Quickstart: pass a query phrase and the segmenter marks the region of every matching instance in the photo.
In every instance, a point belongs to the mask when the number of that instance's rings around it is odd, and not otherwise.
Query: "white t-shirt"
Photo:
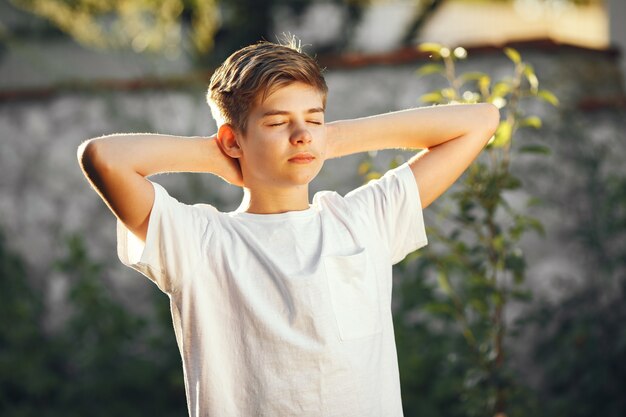
[[[154,182],[155,196],[145,245],[117,221],[118,254],[122,262],[150,278],[169,296],[174,328],[182,359],[187,400],[190,416],[235,417],[251,416],[346,417],[403,417],[398,366],[391,311],[392,267],[409,253],[427,244],[418,189],[408,164],[404,164],[380,178],[354,190],[343,197],[335,192],[317,192],[309,209],[268,215],[239,212],[222,213],[209,204],[188,205],[179,202]]]

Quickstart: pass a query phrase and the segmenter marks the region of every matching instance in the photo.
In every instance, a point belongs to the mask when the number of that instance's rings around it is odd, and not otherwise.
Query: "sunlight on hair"
[[[280,36],[277,37],[277,43],[283,46],[287,47],[296,51],[302,53],[302,45],[301,40],[294,35],[288,32],[287,33],[283,32]]]

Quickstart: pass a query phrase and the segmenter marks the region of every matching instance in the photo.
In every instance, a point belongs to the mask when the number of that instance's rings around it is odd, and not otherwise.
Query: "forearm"
[[[396,148],[411,149],[428,149],[475,131],[483,131],[490,129],[494,115],[497,110],[492,104],[485,103],[477,104],[460,104],[423,107],[356,119],[333,122],[327,124],[328,141],[329,145],[328,158],[340,157],[354,153],[376,150]]]
[[[115,134],[92,139],[83,143],[79,149],[79,155],[87,150],[94,166],[104,166],[118,170],[133,171],[145,177],[158,173],[173,172],[218,172],[224,158],[213,137],[184,137],[156,134]]]
[[[137,237],[144,240],[147,233],[149,215],[153,206],[154,198],[154,189],[146,177],[154,174],[168,172],[209,172],[220,176],[231,183],[237,185],[242,185],[241,171],[237,161],[224,155],[214,137],[182,137],[154,134],[115,134],[85,141],[77,150],[78,162],[91,185],[119,220]]]

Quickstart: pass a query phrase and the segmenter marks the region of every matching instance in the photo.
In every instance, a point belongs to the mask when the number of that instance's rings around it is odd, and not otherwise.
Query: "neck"
[[[301,211],[309,208],[308,184],[297,187],[292,187],[288,189],[271,189],[273,190],[244,188],[244,196],[240,205],[237,211],[242,211],[254,214],[272,214],[283,213],[291,211]]]

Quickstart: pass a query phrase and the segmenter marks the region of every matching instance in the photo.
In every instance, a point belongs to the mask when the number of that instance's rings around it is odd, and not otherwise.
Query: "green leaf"
[[[533,229],[542,237],[545,237],[545,230],[543,226],[539,220],[532,218],[528,219],[528,223],[531,227]]]
[[[445,101],[441,92],[437,91],[433,92],[422,95],[420,98],[421,101],[427,103],[442,103]]]
[[[512,190],[518,189],[521,188],[522,184],[520,180],[512,175],[507,175],[509,176],[505,177],[501,185],[503,189]]]
[[[466,244],[462,241],[458,241],[453,247],[455,253],[457,254],[464,255],[467,253],[468,249]]]
[[[513,290],[511,293],[511,297],[516,300],[527,302],[532,301],[533,297],[532,291],[528,290]]]
[[[491,82],[491,78],[489,76],[485,76],[481,78],[480,78],[478,82],[478,86],[480,90],[485,92],[488,91]]]
[[[438,315],[442,315],[448,317],[455,317],[455,312],[454,307],[447,303],[431,302],[424,305],[424,310],[432,314]]]
[[[528,80],[531,88],[531,93],[536,94],[538,90],[539,81],[534,72],[534,71],[533,67],[529,64],[525,64],[524,68],[523,73]]]
[[[521,61],[521,57],[518,51],[513,48],[507,47],[505,49],[504,47],[504,52],[515,64],[519,64]]]
[[[504,97],[511,92],[511,87],[510,83],[499,81],[494,86],[492,90],[492,96],[495,97]]]
[[[546,101],[556,107],[559,105],[559,101],[557,97],[551,92],[547,90],[540,90],[537,92],[537,96],[545,101]]]
[[[495,292],[491,294],[491,299],[492,303],[496,306],[499,306],[503,304],[504,300],[504,299],[503,295],[499,292]]]
[[[526,269],[526,262],[520,249],[516,249],[506,257],[505,264],[506,268],[513,272],[514,280],[515,284],[520,284],[523,282],[525,269]]]
[[[445,294],[449,296],[453,294],[452,288],[449,282],[448,278],[446,274],[442,272],[439,272],[437,276],[437,280],[441,289],[442,289]]]
[[[437,56],[439,56],[442,49],[446,47],[442,45],[442,44],[430,42],[425,42],[427,43],[422,43],[418,45],[417,49],[420,51],[425,52],[431,52],[437,54]]]
[[[393,169],[396,168],[405,162],[405,158],[401,155],[397,155],[390,161],[389,165],[389,169]]]
[[[432,63],[421,66],[416,72],[417,77],[421,77],[432,74],[437,73],[443,73],[445,70],[444,66],[440,64],[435,63]]]
[[[361,162],[358,167],[358,173],[360,176],[364,176],[365,175],[372,169],[372,165],[370,161],[368,160],[364,160],[366,161]]]
[[[540,118],[536,116],[532,116],[527,118],[526,118],[519,122],[519,127],[532,127],[537,129],[541,128],[542,124],[542,122]]]
[[[490,76],[485,73],[477,71],[473,72],[468,72],[460,75],[460,79],[464,82],[470,81],[473,80],[480,80],[480,79],[485,77],[490,78],[488,77]]]
[[[484,316],[488,315],[489,309],[489,308],[485,300],[478,298],[474,298],[469,301],[469,305],[474,308],[477,312]]]
[[[491,146],[496,147],[502,147],[506,145],[510,142],[512,131],[512,126],[507,120],[502,120],[499,125],[497,129],[492,142],[491,141]]]
[[[537,206],[542,204],[542,200],[540,198],[536,197],[531,197],[527,200],[526,204],[528,208],[532,207]]]
[[[453,88],[449,88],[449,87],[441,90],[441,93],[446,99],[453,100],[457,98],[456,92]]]
[[[544,145],[526,145],[519,148],[519,152],[522,153],[532,153],[537,154],[550,155],[552,150],[548,147]]]
[[[505,244],[505,240],[503,235],[496,235],[492,240],[492,244],[494,249],[498,251],[502,251],[504,248]]]

